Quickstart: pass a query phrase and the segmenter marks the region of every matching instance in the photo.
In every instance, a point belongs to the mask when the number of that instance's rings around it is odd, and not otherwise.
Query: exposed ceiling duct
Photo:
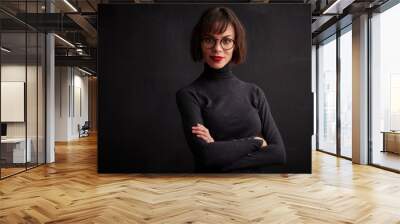
[[[357,16],[386,2],[388,0],[242,0],[238,1],[226,0],[209,0],[205,1],[185,0],[57,0],[53,1],[56,11],[52,13],[46,13],[46,9],[44,5],[34,7],[30,5],[21,5],[19,1],[9,1],[0,4],[0,19],[2,23],[2,29],[10,31],[25,29],[26,26],[34,28],[41,32],[53,32],[58,34],[62,39],[56,37],[56,61],[58,65],[80,65],[79,59],[89,68],[95,70],[96,66],[97,28],[97,8],[100,3],[107,4],[166,3],[200,2],[217,3],[244,2],[266,4],[288,3],[291,4],[311,4],[312,22],[311,26],[313,41],[317,41],[333,33],[341,27],[351,23],[352,17]],[[36,11],[39,13],[26,13],[26,9],[30,12]],[[71,56],[71,60],[67,59]]]

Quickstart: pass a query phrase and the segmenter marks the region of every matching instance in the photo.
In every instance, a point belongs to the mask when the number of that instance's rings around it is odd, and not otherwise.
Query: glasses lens
[[[221,46],[224,50],[228,50],[232,48],[233,48],[234,44],[234,40],[233,40],[229,38],[223,38],[220,42]],[[211,38],[204,38],[203,41],[204,46],[207,48],[213,48],[218,40]]]
[[[215,40],[211,38],[204,38],[203,40],[203,44],[204,44],[206,48],[212,48],[214,46],[215,42]]]
[[[223,38],[221,42],[222,48],[223,48],[227,50],[231,49],[233,47],[234,41],[232,39],[228,38],[224,38],[224,40]]]

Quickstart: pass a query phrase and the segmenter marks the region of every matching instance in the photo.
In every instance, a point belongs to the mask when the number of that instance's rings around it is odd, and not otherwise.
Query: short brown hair
[[[240,64],[244,62],[247,53],[246,34],[245,30],[239,19],[231,9],[224,7],[216,7],[214,8],[209,8],[201,15],[200,19],[193,29],[191,39],[191,54],[192,58],[195,62],[202,60],[203,56],[201,47],[201,43],[203,36],[210,33],[215,34],[223,33],[231,23],[235,31],[235,45],[231,61],[236,64]]]

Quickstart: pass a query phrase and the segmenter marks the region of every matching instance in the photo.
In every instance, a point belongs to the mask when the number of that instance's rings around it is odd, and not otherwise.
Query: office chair
[[[81,128],[79,124],[78,125],[79,134],[79,138],[82,137],[86,137],[90,134],[88,133],[90,128],[89,121],[85,121],[84,125]]]

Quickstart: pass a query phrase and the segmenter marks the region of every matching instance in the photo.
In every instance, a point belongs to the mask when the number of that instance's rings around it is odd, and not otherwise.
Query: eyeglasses
[[[221,47],[225,50],[229,50],[233,48],[235,44],[235,40],[232,39],[227,37],[225,37],[221,39],[220,42]],[[209,49],[214,48],[214,47],[216,43],[219,39],[217,39],[210,37],[206,37],[202,39],[202,42],[205,47]]]

